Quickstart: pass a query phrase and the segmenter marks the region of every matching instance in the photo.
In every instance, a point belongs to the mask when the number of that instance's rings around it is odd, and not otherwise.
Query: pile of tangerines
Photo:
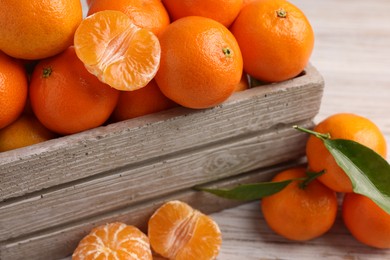
[[[247,0],[180,1],[172,0],[94,0],[88,1],[89,9],[84,18],[80,0],[38,1],[18,1],[4,0],[0,12],[0,75],[2,79],[0,87],[0,152],[22,147],[57,137],[77,133],[103,125],[153,113],[177,106],[199,109],[210,108],[223,102],[235,92],[248,88],[247,75],[264,82],[277,82],[292,78],[300,74],[308,62],[314,45],[314,33],[303,12],[287,1]]]
[[[3,0],[0,15],[0,152],[91,129],[107,123],[125,120],[177,106],[199,109],[209,108],[222,103],[236,91],[248,88],[247,75],[263,82],[277,82],[290,79],[300,74],[308,62],[314,45],[314,34],[309,22],[301,10],[285,0],[199,0],[189,1],[167,0],[90,0],[87,17],[83,18],[80,0],[43,0],[25,1]],[[151,246],[156,253],[171,259],[216,259],[221,243],[221,233],[216,223],[210,218],[180,201],[173,201],[161,206],[150,219],[147,236],[136,228],[122,223],[113,223],[95,228],[80,243],[73,255],[73,259],[112,259],[152,259]],[[358,233],[377,234],[373,228],[367,229],[357,217],[371,219],[372,215],[379,214],[378,229],[389,230],[389,216],[381,214],[370,201],[351,193],[347,178],[331,177],[337,166],[328,156],[321,145],[310,139],[307,146],[309,165],[314,171],[326,169],[328,173],[302,187],[296,182],[281,192],[262,201],[262,209],[268,224],[277,232],[291,239],[307,240],[326,232],[333,223],[337,208],[335,191],[349,192],[344,198],[343,214],[346,224]],[[357,138],[356,129],[346,131],[334,128],[335,124],[325,124],[323,131],[332,131],[334,137]],[[301,176],[304,169],[293,169],[275,177],[279,179]],[[292,208],[290,221],[285,221],[286,212],[282,204]],[[379,154],[385,154],[382,139],[377,142]],[[384,245],[390,245],[389,237],[377,236],[375,240],[386,241]],[[362,138],[356,141],[371,143],[373,139]],[[384,244],[366,242],[382,248]],[[351,119],[351,125],[356,125],[359,120]],[[341,120],[350,118],[344,114]]]

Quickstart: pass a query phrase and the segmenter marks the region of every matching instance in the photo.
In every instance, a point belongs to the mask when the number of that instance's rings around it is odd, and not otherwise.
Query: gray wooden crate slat
[[[141,201],[191,187],[195,185],[220,179],[256,169],[274,165],[298,158],[303,156],[307,135],[292,129],[291,125],[281,126],[261,135],[227,141],[223,144],[216,144],[204,147],[199,150],[192,150],[152,163],[121,169],[108,174],[102,175],[35,193],[32,195],[0,203],[0,241],[28,234],[37,231],[106,212],[137,203]],[[311,127],[313,123],[309,120],[300,123],[305,127]],[[16,219],[15,216],[24,216]]]
[[[186,202],[195,208],[207,214],[219,211],[226,208],[236,206],[245,202],[224,199],[204,192],[196,191],[192,189],[187,189],[182,191],[157,198],[121,209],[73,223],[35,233],[28,236],[0,243],[0,259],[5,260],[23,260],[27,259],[32,260],[51,260],[60,259],[69,256],[73,251],[82,237],[86,235],[93,227],[115,221],[119,221],[139,227],[146,233],[147,221],[156,208],[166,201],[175,200],[181,200]],[[239,176],[227,178],[203,185],[205,187],[233,187],[239,184],[257,182],[269,180],[275,173],[302,163],[301,159],[280,164],[243,174]]]
[[[312,118],[318,113],[320,101],[322,96],[323,80],[321,76],[313,66],[308,66],[305,75],[283,82],[254,88],[234,94],[230,99],[223,104],[212,109],[194,110],[178,108],[94,129],[81,133],[52,140],[39,144],[0,154],[0,201],[21,196],[44,189],[64,184],[134,164],[146,163],[157,160],[161,157],[202,146],[243,135],[249,135],[269,129],[279,124],[287,124]]]

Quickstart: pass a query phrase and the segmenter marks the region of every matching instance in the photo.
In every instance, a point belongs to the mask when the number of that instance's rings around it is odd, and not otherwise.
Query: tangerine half
[[[156,210],[149,220],[148,225],[148,234],[151,246],[154,251],[162,256],[171,259],[182,260],[204,260],[215,259],[219,253],[222,240],[220,230],[217,224],[208,216],[194,209],[190,206],[182,201],[174,200],[166,203]]]
[[[84,64],[88,71],[98,77],[99,80],[119,90],[135,90],[143,87],[153,79],[159,67],[161,50],[158,38],[149,30],[136,26],[128,16],[121,11],[107,10],[94,13],[83,20],[75,32],[74,41],[74,46],[78,57]]]

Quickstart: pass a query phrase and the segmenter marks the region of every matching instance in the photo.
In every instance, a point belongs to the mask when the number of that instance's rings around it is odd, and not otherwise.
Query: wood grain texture
[[[0,241],[25,235],[37,231],[61,225],[92,216],[105,213],[116,209],[130,206],[153,198],[193,187],[193,186],[228,177],[259,168],[267,167],[304,156],[304,148],[307,136],[293,129],[289,125],[271,129],[270,133],[244,138],[227,140],[224,144],[216,144],[200,149],[192,149],[175,156],[151,163],[118,169],[109,174],[81,180],[67,185],[37,192],[30,196],[26,196],[0,203]],[[300,123],[304,127],[312,127],[311,120]],[[16,219],[15,216],[24,216]]]
[[[29,260],[54,259],[62,258],[69,255],[73,252],[81,238],[87,234],[92,228],[109,222],[118,221],[135,225],[145,232],[148,219],[155,210],[166,201],[175,200],[181,200],[186,202],[205,213],[210,213],[222,210],[227,207],[234,207],[244,202],[222,199],[210,194],[196,191],[192,189],[184,190],[156,198],[136,204],[104,214],[61,226],[40,231],[30,235],[4,242],[0,242],[0,259],[5,260],[25,260],[27,255]],[[280,164],[239,175],[234,177],[221,180],[202,185],[204,187],[222,188],[223,187],[233,187],[240,184],[258,182],[268,180],[277,172],[301,163],[301,160],[297,160]]]
[[[0,201],[20,196],[92,176],[105,173],[132,165],[152,164],[181,153],[189,149],[195,150],[211,144],[223,144],[225,140],[237,138],[242,135],[251,136],[260,135],[265,132],[280,124],[286,125],[313,118],[318,112],[322,95],[323,81],[322,77],[314,67],[308,66],[305,75],[280,83],[258,87],[237,93],[222,105],[210,109],[198,110],[192,110],[179,107],[158,113],[98,128],[31,146],[7,152],[0,153]]]

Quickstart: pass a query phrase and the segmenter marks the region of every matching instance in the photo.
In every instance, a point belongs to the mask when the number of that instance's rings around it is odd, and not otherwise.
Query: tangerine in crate
[[[116,1],[108,0],[94,0],[91,4],[88,10],[88,15],[90,15],[100,11],[109,10],[115,10],[120,11],[124,13],[130,17],[132,22],[139,27],[148,29],[158,36],[170,23],[170,19],[168,14],[164,6],[160,0],[114,0]]]
[[[27,75],[22,64],[5,54],[0,51],[0,102],[1,106],[0,115],[0,130],[15,121],[20,115],[22,113],[26,103],[28,88]]]
[[[70,47],[60,54],[50,58],[40,61],[36,66],[32,75],[30,86],[30,96],[31,106],[35,115],[42,124],[47,128],[52,131],[62,135],[73,134],[100,126],[109,118],[117,103],[120,92],[101,82],[86,70],[83,64],[77,57],[73,47]]]
[[[0,18],[0,49],[12,57],[29,60],[37,60],[47,58],[58,54],[67,48],[72,45],[74,32],[82,20],[82,6],[80,0],[65,0],[49,1],[45,0],[23,1],[3,0],[1,3]]]
[[[77,56],[84,64],[88,71],[97,77],[101,81],[118,90],[135,90],[143,87],[153,79],[159,67],[161,50],[158,38],[152,32],[147,29],[136,26],[130,17],[120,11],[109,10],[105,10],[93,14],[85,18],[81,23],[77,29],[74,36],[74,44]]]
[[[212,107],[220,104],[231,96],[242,77],[243,63],[241,53],[236,40],[229,30],[221,24],[209,18],[193,16],[182,18],[173,22],[167,27],[159,38],[161,46],[161,56],[160,67],[155,78],[157,83],[164,95],[181,105],[185,107],[199,109]]]
[[[191,16],[197,16],[206,17],[214,20],[222,24],[228,28],[235,19],[240,11],[243,4],[243,0],[206,0],[208,1],[200,0],[185,1],[169,0],[161,0],[167,9],[173,21],[177,20],[184,17]]]
[[[283,81],[299,75],[308,63],[314,46],[314,33],[309,21],[300,9],[289,2],[284,0],[261,0],[259,1],[254,1],[245,5],[230,28],[238,42],[242,53],[244,64],[244,70],[253,77],[259,80],[267,82],[274,82]]]

